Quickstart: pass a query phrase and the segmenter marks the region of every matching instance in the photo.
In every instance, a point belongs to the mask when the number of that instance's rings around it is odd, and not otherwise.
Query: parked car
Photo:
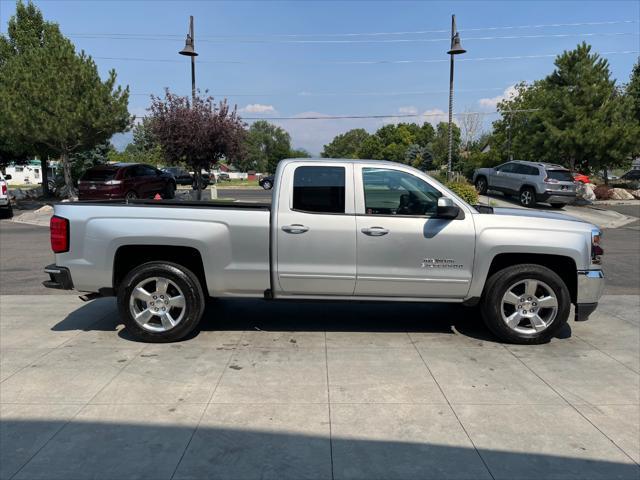
[[[635,169],[627,172],[621,176],[618,182],[620,187],[631,189],[635,190],[640,189],[640,169]]]
[[[191,173],[185,169],[181,167],[166,167],[162,169],[162,171],[171,175],[172,175],[177,185],[191,185],[194,189],[196,185],[195,180],[195,175]],[[209,185],[211,180],[209,174],[205,173],[202,173],[203,188]]]
[[[575,201],[576,197],[576,184],[570,171],[559,165],[544,163],[521,161],[517,160],[508,162],[493,168],[482,168],[475,171],[473,177],[473,181],[479,193],[484,194],[489,190],[499,191],[507,195],[517,196],[521,205],[525,207],[535,207],[538,202],[545,202],[556,208],[561,208]]]
[[[6,180],[10,180],[12,177],[8,174],[4,177],[0,172],[0,213],[4,217],[12,218],[13,212],[8,192],[8,186]]]
[[[176,182],[172,175],[145,164],[129,163],[117,163],[96,166],[89,169],[83,174],[78,183],[80,200],[123,199],[130,200],[140,198],[149,198],[159,194],[164,198],[175,198]]]
[[[224,181],[230,181],[230,177],[228,173],[224,172],[219,172],[217,177],[217,181],[219,182]]]
[[[586,175],[582,173],[576,172],[572,172],[573,179],[577,182],[579,182],[583,184],[591,183],[589,177]]]
[[[258,183],[263,189],[268,190],[272,189],[274,184],[274,176],[261,177]]]
[[[546,342],[565,325],[573,302],[577,320],[585,320],[596,307],[603,289],[599,230],[593,225],[559,213],[508,208],[474,208],[433,178],[407,165],[371,160],[292,159],[280,161],[275,177],[277,193],[270,203],[141,201],[128,205],[80,202],[55,204],[51,227],[51,244],[57,262],[45,268],[50,277],[44,286],[90,292],[84,298],[116,294],[119,311],[129,333],[149,342],[167,342],[182,339],[195,329],[202,316],[207,297],[252,297],[273,300],[310,299],[316,300],[449,302],[471,306],[478,304],[488,327],[504,341],[526,344]]]
[[[640,169],[635,169],[627,172],[620,177],[621,180],[632,181],[636,181],[640,180]]]

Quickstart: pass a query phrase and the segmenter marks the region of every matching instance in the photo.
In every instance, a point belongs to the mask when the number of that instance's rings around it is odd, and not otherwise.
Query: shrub
[[[468,183],[464,182],[449,182],[445,185],[464,200],[471,205],[477,204],[478,200],[478,194],[474,186]]]
[[[599,185],[595,187],[594,192],[596,199],[601,200],[608,200],[611,198],[612,194],[612,189],[605,185]]]

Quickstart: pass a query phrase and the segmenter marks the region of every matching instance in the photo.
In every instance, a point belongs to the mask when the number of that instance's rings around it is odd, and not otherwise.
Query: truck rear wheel
[[[205,299],[200,282],[194,273],[181,265],[165,262],[149,262],[137,267],[127,274],[118,290],[118,309],[127,329],[131,334],[142,341],[158,343],[172,342],[182,339],[196,328],[204,312]]]
[[[488,328],[503,341],[518,344],[539,344],[548,342],[566,323],[570,312],[570,294],[563,280],[553,271],[540,265],[532,264],[524,264],[508,267],[493,274],[486,283],[484,295],[481,304],[482,316]]]

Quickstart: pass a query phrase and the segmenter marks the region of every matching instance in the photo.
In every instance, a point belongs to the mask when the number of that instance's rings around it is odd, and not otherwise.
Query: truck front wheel
[[[158,343],[172,342],[182,339],[196,328],[204,312],[205,300],[201,285],[195,274],[181,265],[165,262],[148,262],[137,267],[127,274],[118,289],[118,309],[127,329],[131,334],[142,341]]]
[[[539,344],[548,342],[566,324],[570,310],[570,294],[563,280],[553,271],[540,265],[532,264],[522,264],[508,267],[493,274],[486,283],[481,305],[482,316],[488,328],[503,341],[518,344]]]

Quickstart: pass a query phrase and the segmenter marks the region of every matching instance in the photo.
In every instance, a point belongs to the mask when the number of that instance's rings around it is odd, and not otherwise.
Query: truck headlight
[[[601,257],[604,252],[600,244],[602,233],[599,229],[593,229],[591,236],[592,237],[591,242],[591,260],[592,264],[601,264]]]

